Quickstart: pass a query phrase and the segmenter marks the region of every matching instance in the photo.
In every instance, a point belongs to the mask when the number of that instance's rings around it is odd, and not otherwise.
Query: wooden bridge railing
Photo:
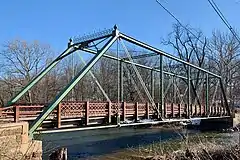
[[[79,119],[83,120],[85,125],[88,125],[91,119],[106,119],[107,123],[111,123],[112,117],[118,113],[122,120],[133,119],[138,120],[139,118],[144,119],[156,118],[159,116],[150,103],[128,103],[124,102],[120,103],[102,102],[88,102],[61,102],[55,110],[49,115],[48,119],[57,121],[57,127],[61,128],[61,122],[66,119]],[[47,104],[40,105],[17,105],[10,107],[4,108],[0,108],[0,119],[13,119],[13,121],[17,122],[21,120],[35,119],[43,110]],[[191,105],[189,109],[189,113],[186,104],[171,104],[169,103],[165,104],[163,111],[160,106],[157,102],[156,105],[159,108],[161,116],[167,118],[187,118],[188,115],[192,117],[207,116],[206,108],[203,106]],[[209,108],[209,116],[222,116],[227,114],[226,109],[220,105],[214,105]]]

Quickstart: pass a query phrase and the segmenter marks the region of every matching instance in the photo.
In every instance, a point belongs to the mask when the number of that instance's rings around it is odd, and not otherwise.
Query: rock
[[[51,154],[50,153],[49,160],[67,160],[67,148],[61,148],[55,151]]]

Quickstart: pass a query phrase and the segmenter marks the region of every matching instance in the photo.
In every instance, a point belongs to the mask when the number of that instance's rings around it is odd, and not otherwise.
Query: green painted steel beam
[[[188,117],[190,117],[190,113],[191,101],[191,78],[190,80],[191,76],[190,78],[191,74],[191,69],[189,65],[187,70],[188,78]]]
[[[160,86],[159,88],[160,90],[160,94],[159,92],[160,96],[159,98],[160,100],[161,112],[161,116],[166,118],[166,106],[164,104],[164,81],[163,66],[163,57],[162,55],[158,55],[160,56],[159,58],[160,74],[159,73],[160,78],[159,76],[160,84],[159,82]]]
[[[137,59],[150,57],[159,55],[155,53],[147,53],[149,54],[144,54],[135,56],[131,56],[132,59]],[[125,60],[129,59],[126,57],[125,58],[121,58]]]
[[[154,88],[155,84],[154,79],[154,72],[155,71],[151,70],[151,95],[153,98],[154,100]]]
[[[13,105],[16,102],[29,90],[38,82],[55,66],[57,65],[62,58],[63,56],[68,55],[73,52],[75,51],[75,50],[72,46],[68,48],[60,55],[50,64],[39,74],[27,85],[15,96],[7,103],[6,107],[9,106]]]
[[[104,54],[103,57],[108,58],[114,60],[121,61],[128,64],[134,64],[136,66],[150,70],[157,71],[155,72],[160,72],[160,69],[153,68],[148,66],[133,62],[126,60],[121,59],[113,56],[112,55]],[[187,77],[182,76],[177,74],[165,71],[163,71],[163,73],[168,75],[177,77],[183,79],[187,80]],[[94,54],[98,53],[97,52],[93,50],[86,48],[81,48],[81,50]]]
[[[124,62],[120,61],[120,101],[123,102],[124,101],[123,90],[123,63]]]
[[[210,113],[209,110],[209,77],[207,73],[206,76],[206,91],[205,95],[206,93],[205,98],[205,103],[206,107],[205,105],[207,113],[208,117]]]
[[[31,136],[34,132],[48,116],[57,106],[64,98],[74,87],[88,72],[93,66],[102,56],[111,46],[116,40],[118,37],[118,30],[114,30],[115,34],[102,48],[88,63],[72,80],[56,97],[50,104],[49,106],[45,108],[45,109],[37,118],[32,124],[29,130],[29,133]]]
[[[222,78],[220,78],[219,81],[220,81],[220,85],[222,92],[224,100],[225,106],[227,109],[227,111],[228,113],[230,117],[232,113],[231,112],[227,99],[225,92],[224,86],[223,85]]]
[[[162,55],[171,59],[182,63],[190,66],[197,69],[207,73],[216,77],[220,78],[222,77],[209,71],[194,65],[190,63],[176,57],[165,52],[160,50],[145,43],[135,39],[122,33],[119,34],[120,38],[121,38],[129,42],[137,45],[154,52]]]

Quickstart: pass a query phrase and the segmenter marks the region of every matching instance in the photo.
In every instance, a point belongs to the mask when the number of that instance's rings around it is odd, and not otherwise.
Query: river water
[[[62,147],[67,147],[69,159],[83,159],[88,157],[104,155],[113,153],[129,148],[135,148],[139,146],[142,146],[150,144],[154,142],[165,141],[171,139],[181,138],[181,134],[193,134],[198,133],[198,131],[176,130],[171,129],[151,128],[112,128],[110,129],[89,130],[85,131],[66,132],[60,133],[42,134],[39,136],[35,136],[39,139],[43,141],[43,159],[48,159],[48,156],[54,149]]]

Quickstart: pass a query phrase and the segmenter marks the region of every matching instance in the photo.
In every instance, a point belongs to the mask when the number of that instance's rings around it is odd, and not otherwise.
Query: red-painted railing
[[[111,123],[112,116],[116,115],[118,113],[121,117],[123,121],[130,117],[135,119],[142,118],[149,119],[157,114],[156,110],[152,106],[150,103],[128,103],[124,102],[120,103],[102,102],[61,102],[55,110],[49,115],[49,119],[55,119],[57,122],[57,126],[60,127],[62,119],[68,119],[79,118],[84,119],[85,125],[88,125],[89,119],[94,118],[103,118],[107,119],[108,123]],[[18,122],[19,120],[23,120],[34,119],[42,112],[44,108],[48,104],[36,105],[24,105],[20,104],[10,107],[4,108],[0,108],[0,117],[3,121],[3,119],[13,119],[13,121]],[[162,117],[169,118],[187,118],[187,113],[189,109],[189,116],[198,116],[198,117],[202,116],[206,116],[206,111],[205,106],[201,106],[191,105],[190,108],[188,109],[186,104],[171,104],[167,103],[161,110],[159,103],[156,103],[156,107],[159,108],[160,113]],[[209,116],[222,116],[227,114],[226,109],[220,105],[214,105],[209,108]]]

